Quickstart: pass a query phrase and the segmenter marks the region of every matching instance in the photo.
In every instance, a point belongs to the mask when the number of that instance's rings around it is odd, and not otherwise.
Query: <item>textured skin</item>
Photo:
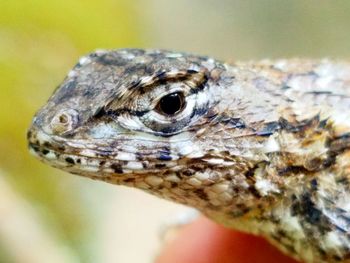
[[[116,184],[121,184],[142,189],[157,196],[197,208],[210,218],[228,227],[239,229],[265,237],[286,253],[299,260],[310,262],[338,262],[350,259],[350,63],[343,61],[321,60],[283,60],[228,64],[209,58],[160,50],[125,49],[113,51],[97,51],[82,58],[55,92],[44,107],[36,114],[28,134],[29,146],[32,152],[44,162],[72,173]],[[156,109],[161,97],[174,92],[183,92],[186,103],[181,112],[172,116],[163,115]]]

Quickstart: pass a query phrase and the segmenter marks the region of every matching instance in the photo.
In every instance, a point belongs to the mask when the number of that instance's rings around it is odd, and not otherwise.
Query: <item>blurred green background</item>
[[[26,131],[36,110],[43,105],[53,90],[81,55],[98,48],[142,47],[175,49],[213,56],[225,60],[237,60],[284,57],[335,57],[348,59],[350,55],[350,1],[297,0],[293,1],[269,0],[222,1],[204,0],[185,1],[155,0],[136,1],[98,0],[46,1],[42,0],[10,1],[0,0],[0,227],[0,263],[19,262],[152,262],[159,245],[157,236],[159,225],[181,208],[167,202],[158,200],[138,191],[96,182],[61,172],[40,163],[28,154],[25,137]]]

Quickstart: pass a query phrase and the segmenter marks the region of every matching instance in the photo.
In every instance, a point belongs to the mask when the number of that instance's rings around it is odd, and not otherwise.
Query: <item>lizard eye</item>
[[[176,92],[169,94],[161,98],[156,107],[157,111],[163,115],[170,116],[174,115],[178,113],[183,109],[186,104],[185,98],[183,93],[181,92]]]

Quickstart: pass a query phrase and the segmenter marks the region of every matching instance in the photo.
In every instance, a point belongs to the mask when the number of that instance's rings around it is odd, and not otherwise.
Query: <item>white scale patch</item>
[[[207,162],[209,164],[218,165],[216,164],[221,164],[225,161],[222,159],[216,158],[212,158],[210,159],[203,159],[203,161]]]
[[[343,244],[336,233],[334,232],[328,232],[324,240],[324,244],[327,249],[333,249],[337,250],[343,246]],[[341,254],[340,252],[339,250],[339,254]]]
[[[40,145],[41,143],[41,145],[45,143],[46,142],[51,143],[52,141],[52,140],[49,135],[48,135],[45,133],[41,131],[38,131],[36,137],[39,142]]]
[[[124,152],[118,152],[118,155],[116,157],[117,160],[130,161],[135,161],[136,159],[136,155],[132,153]]]
[[[183,57],[183,54],[179,53],[170,53],[166,55],[166,57],[171,58],[179,58]]]
[[[210,174],[206,172],[197,172],[196,174],[195,172],[195,177],[199,180],[204,181],[210,179]]]
[[[269,192],[274,192],[278,193],[279,191],[277,187],[272,183],[268,180],[264,179],[257,179],[256,184],[255,182],[255,187],[259,192],[262,196],[266,196]]]
[[[104,123],[102,124],[92,128],[90,132],[90,134],[93,138],[97,139],[110,138],[123,132],[124,131],[125,133],[125,129],[124,129],[118,125],[114,125],[106,123]]]
[[[80,151],[80,155],[87,157],[96,157],[96,153],[92,150],[88,149],[83,149]]]
[[[88,56],[84,56],[85,57],[81,57],[79,60],[79,64],[82,65],[82,66],[91,62],[91,58]]]
[[[178,152],[182,155],[184,155],[184,156],[189,154],[193,152],[193,147],[190,145],[180,145],[182,146],[177,148],[179,148]]]
[[[203,152],[200,150],[196,151],[194,151],[188,155],[186,156],[189,158],[194,158],[192,159],[196,158],[199,158],[204,156],[205,155],[204,152]]]
[[[52,151],[48,151],[50,152],[46,154],[45,157],[46,159],[51,160],[57,159],[57,158],[56,154]]]
[[[340,79],[347,79],[349,78],[349,74],[350,68],[348,64],[342,63],[332,63],[331,61],[327,60],[323,60],[321,65],[316,68],[315,71],[318,75],[323,76],[333,76],[333,78]]]
[[[76,71],[74,70],[70,70],[68,74],[68,77],[71,78],[72,78],[78,75]]]
[[[276,136],[270,136],[265,143],[263,149],[264,153],[267,153],[276,152],[280,150],[280,146],[275,137]]]
[[[95,173],[99,171],[99,167],[98,166],[84,165],[86,166],[81,166],[80,169],[81,170],[88,172],[92,172]]]
[[[130,161],[124,166],[122,167],[124,168],[132,170],[142,170],[143,168],[143,166],[141,162]]]

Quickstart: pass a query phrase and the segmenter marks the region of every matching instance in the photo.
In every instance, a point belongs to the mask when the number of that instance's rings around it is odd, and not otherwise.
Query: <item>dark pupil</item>
[[[181,93],[172,93],[170,94],[165,96],[160,100],[159,105],[160,110],[164,113],[168,115],[173,115],[179,111],[180,110],[181,110],[183,102],[183,97]]]

